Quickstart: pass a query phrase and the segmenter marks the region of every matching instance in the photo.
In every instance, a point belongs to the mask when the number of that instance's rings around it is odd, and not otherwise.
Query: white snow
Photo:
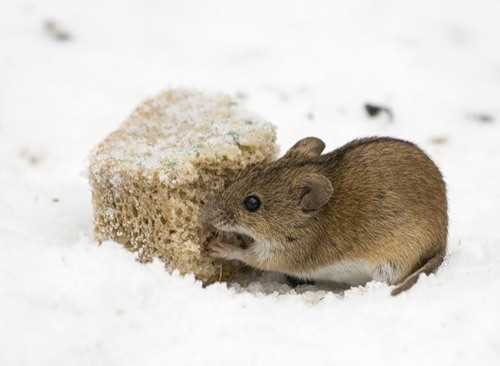
[[[0,365],[164,365],[223,364],[254,365],[272,364],[389,365],[500,365],[500,242],[498,208],[500,199],[500,4],[497,0],[345,1],[109,1],[0,1]],[[191,87],[234,94],[246,98],[247,106],[278,126],[278,140],[284,150],[306,134],[323,138],[329,150],[359,136],[388,135],[409,139],[421,145],[439,164],[448,183],[450,207],[450,253],[439,274],[422,278],[413,290],[393,299],[387,286],[376,282],[338,294],[312,290],[297,294],[278,283],[253,284],[247,289],[229,288],[220,283],[204,289],[192,277],[166,273],[160,263],[141,265],[122,247],[109,241],[98,247],[92,236],[92,216],[88,183],[82,175],[90,149],[122,121],[141,100],[171,86]],[[367,118],[362,108],[364,102],[382,103],[393,108],[394,120]],[[73,37],[68,41],[55,41],[42,26],[50,18]],[[478,121],[477,114],[492,115],[493,121]],[[446,138],[445,144],[431,143]]]

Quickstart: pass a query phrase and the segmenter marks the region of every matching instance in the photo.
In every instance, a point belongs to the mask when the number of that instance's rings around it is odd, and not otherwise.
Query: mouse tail
[[[427,275],[435,272],[442,263],[444,259],[445,253],[443,252],[439,252],[433,256],[428,259],[422,266],[403,280],[391,291],[391,295],[395,296],[411,288],[417,281],[419,276],[423,273]]]

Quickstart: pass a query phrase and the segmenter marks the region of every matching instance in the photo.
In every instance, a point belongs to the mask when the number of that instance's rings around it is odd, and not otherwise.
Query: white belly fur
[[[319,268],[311,272],[296,274],[300,277],[320,281],[324,281],[340,283],[355,286],[364,284],[374,279],[374,266],[363,260],[353,260],[351,261],[342,261],[334,264]]]

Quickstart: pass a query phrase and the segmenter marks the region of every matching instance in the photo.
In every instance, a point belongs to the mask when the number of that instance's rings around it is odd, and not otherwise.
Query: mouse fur
[[[260,270],[280,272],[300,279],[341,283],[349,285],[361,285],[374,280],[396,286],[391,293],[395,295],[413,286],[421,273],[431,274],[439,267],[446,253],[448,223],[446,189],[442,175],[431,159],[413,143],[389,137],[374,137],[358,139],[322,156],[325,145],[319,138],[307,137],[296,143],[282,158],[270,163],[251,167],[243,171],[230,186],[215,195],[203,208],[201,214],[202,222],[222,232],[234,233],[249,238],[244,246],[229,241],[215,240],[208,244],[207,251],[212,257],[241,261]],[[249,196],[257,197],[260,205],[254,212],[248,210],[244,200]]]

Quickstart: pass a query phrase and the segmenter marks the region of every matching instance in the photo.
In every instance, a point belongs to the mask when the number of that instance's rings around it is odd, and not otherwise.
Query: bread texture
[[[218,262],[204,255],[203,248],[204,233],[199,220],[199,210],[210,194],[230,184],[238,172],[248,166],[274,160],[277,153],[275,126],[242,108],[236,100],[224,95],[208,95],[198,91],[182,89],[172,89],[147,100],[139,106],[117,130],[113,132],[91,152],[89,174],[94,212],[95,235],[98,241],[113,240],[138,253],[138,260],[145,262],[157,257],[164,261],[170,270],[178,270],[181,274],[192,273],[199,279],[206,283],[222,280],[230,280],[240,272],[241,266],[228,262]]]

